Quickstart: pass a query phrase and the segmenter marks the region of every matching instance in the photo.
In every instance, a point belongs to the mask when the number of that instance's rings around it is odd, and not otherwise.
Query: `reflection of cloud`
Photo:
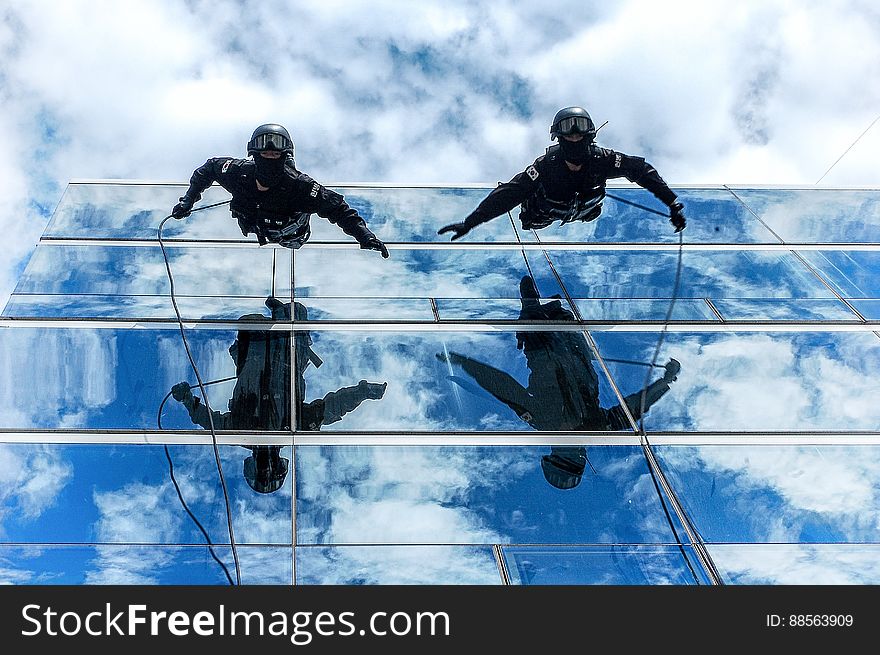
[[[31,521],[39,517],[45,510],[54,505],[61,491],[73,477],[73,467],[64,460],[58,450],[45,446],[26,446],[0,445],[0,536],[5,532],[3,524],[13,513],[21,520]]]
[[[711,504],[729,502],[728,508],[735,523],[743,522],[750,541],[803,542],[802,532],[806,527],[818,521],[827,525],[847,541],[876,540],[880,520],[880,493],[875,482],[880,478],[880,459],[873,456],[876,449],[870,447],[794,446],[705,446],[698,448],[663,448],[663,455],[674,470],[731,479],[731,484],[720,498],[707,501]]]
[[[96,559],[92,562],[96,569],[85,572],[85,585],[153,585],[158,584],[161,572],[174,563],[174,552],[170,549],[159,547],[122,547],[114,545],[96,546]]]
[[[880,381],[875,374],[880,349],[874,335],[853,333],[763,334],[746,334],[691,337],[667,337],[663,352],[681,361],[682,371],[667,397],[652,410],[652,424],[657,429],[740,430],[844,430],[875,429],[880,422],[880,405],[875,400],[880,394]]]
[[[5,330],[3,346],[0,350],[0,370],[5,380],[16,382],[5,384],[0,391],[0,404],[3,414],[0,420],[7,425],[18,428],[46,427],[61,428],[77,425],[77,413],[100,409],[114,401],[116,389],[115,368],[118,354],[115,334],[109,331],[81,329],[66,330],[46,329],[22,330]]]
[[[298,583],[303,584],[415,584],[501,584],[500,576],[491,553],[488,549],[459,547],[411,546],[413,547],[370,546],[366,547],[300,548],[297,553],[298,569]]]
[[[504,543],[507,538],[485,523],[478,509],[469,507],[469,500],[482,488],[512,483],[534,468],[534,462],[515,450],[498,448],[496,458],[465,449],[421,447],[417,448],[301,448],[299,466],[308,469],[310,473],[299,481],[301,499],[324,508],[320,522],[306,523],[317,517],[311,513],[298,523],[299,541],[303,543],[361,543],[365,541],[380,543]]]
[[[809,545],[709,546],[710,554],[726,582],[735,584],[752,585],[778,584],[783,585],[875,585],[880,583],[880,559],[876,547]]]

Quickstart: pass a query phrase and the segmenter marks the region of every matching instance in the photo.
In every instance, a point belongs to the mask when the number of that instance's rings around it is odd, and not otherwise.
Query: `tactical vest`
[[[575,193],[574,197],[568,200],[558,200],[547,197],[542,178],[538,179],[536,191],[521,203],[520,219],[524,229],[538,229],[547,227],[557,220],[564,224],[574,221],[590,222],[598,218],[601,213],[605,192],[604,184],[597,180],[593,180],[593,186],[583,194]],[[547,148],[547,156],[558,155],[559,145]]]

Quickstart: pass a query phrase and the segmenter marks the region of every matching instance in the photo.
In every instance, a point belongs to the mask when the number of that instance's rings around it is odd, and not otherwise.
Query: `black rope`
[[[228,492],[220,458],[213,418],[205,387],[190,349],[182,319],[176,300],[174,289],[174,282],[167,253],[162,239],[162,229],[164,225],[173,215],[169,215],[162,220],[158,228],[158,240],[162,252],[170,286],[170,296],[187,356],[195,374],[209,420],[214,455],[225,503],[227,525],[236,573],[236,584],[241,585],[240,567],[234,535]],[[223,204],[230,201],[225,201],[198,208],[192,211],[198,211]]]

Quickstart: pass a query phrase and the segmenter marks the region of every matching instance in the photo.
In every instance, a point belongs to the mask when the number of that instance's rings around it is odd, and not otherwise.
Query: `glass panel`
[[[801,253],[808,262],[815,267],[826,280],[845,298],[880,298],[880,252],[870,251],[806,251]]]
[[[169,295],[170,288],[162,252],[158,246],[74,246],[40,245],[36,249],[15,289],[16,293],[60,294]],[[274,292],[278,297],[290,295],[290,256],[287,250],[272,248],[195,248],[166,246],[176,294],[183,296],[267,296]]]
[[[188,185],[70,183],[67,188],[51,220],[44,233],[46,237],[74,237],[94,239],[157,239],[159,226],[186,190]],[[231,218],[228,204],[196,212],[184,220],[170,220],[163,225],[163,239],[208,239],[245,240],[236,221]],[[195,208],[229,200],[229,193],[215,184],[207,190]]]
[[[708,549],[724,582],[728,584],[752,585],[880,585],[880,545],[804,545],[788,544],[783,545],[712,545]]]
[[[589,298],[587,299],[573,299],[582,319],[586,321],[617,321],[634,320],[657,321],[665,320],[669,310],[670,300],[638,299],[611,299]],[[718,321],[718,318],[704,299],[677,297],[669,320],[678,321]]]
[[[0,427],[17,428],[163,429],[192,430],[209,426],[202,402],[197,405],[181,391],[181,403],[171,398],[171,388],[184,380],[194,387],[193,397],[202,397],[177,328],[127,330],[103,329],[9,328],[0,331]],[[254,325],[243,325],[241,330],[187,330],[187,341],[207,390],[216,430],[279,430],[289,425],[289,416],[283,410],[290,395],[289,331],[246,330]],[[253,406],[248,404],[249,394],[257,392],[268,399]],[[253,346],[244,351],[246,340]]]
[[[578,453],[579,447],[467,446],[298,446],[296,450],[296,527],[298,544],[429,544],[433,545],[519,543],[611,543],[667,543],[676,542],[650,479],[640,446],[591,446]]]
[[[682,254],[682,267],[678,296],[685,298],[709,298],[713,303],[719,298],[832,298],[833,294],[791,253],[772,251],[687,251]],[[670,298],[673,293],[679,254],[675,251],[558,251],[550,251],[550,256],[570,295],[577,298]]]
[[[193,544],[206,545],[205,537],[179,500],[175,480],[187,506],[210,536],[212,545],[230,544],[223,492],[212,445],[168,446],[167,455],[164,446],[132,445],[102,445],[0,444],[0,460],[3,464],[3,484],[0,493],[0,542],[11,543]],[[237,544],[291,544],[291,482],[283,463],[272,468],[271,446],[222,446],[218,447],[233,517],[234,536]],[[290,460],[289,447],[276,452],[278,458]]]
[[[343,194],[349,205],[356,209],[373,232],[384,241],[439,242],[450,242],[450,234],[437,235],[438,230],[447,225],[463,221],[489,192],[491,188],[368,188],[340,187],[334,189]],[[465,238],[468,242],[516,242],[516,236],[509,218],[505,215],[479,227]],[[311,222],[312,240],[343,242],[352,241],[339,228],[320,218],[313,217]]]
[[[320,298],[310,297],[299,300],[308,306],[308,321],[376,321],[380,322],[391,321],[433,322],[435,318],[430,298],[407,298],[403,299],[385,298]]]
[[[161,319],[171,321],[177,321],[170,295],[152,296],[131,296],[94,294],[84,295],[42,295],[12,294],[2,317],[25,318],[115,319]],[[258,297],[182,296],[176,293],[175,299],[183,321],[200,320],[212,320],[233,321],[252,314],[268,314],[265,302],[267,297]],[[289,297],[281,297],[289,303]]]
[[[679,236],[669,222],[669,209],[647,191],[639,188],[608,188],[601,216],[596,220],[588,223],[576,222],[565,225],[558,223],[537,231],[522,231],[518,208],[512,212],[523,241],[533,241],[537,238],[543,243],[601,242],[628,243],[661,242],[678,244]],[[679,198],[684,204],[688,227],[681,233],[684,243],[777,243],[778,239],[757,220],[729,191],[722,189],[676,189]]]
[[[809,189],[732,189],[774,232],[787,242],[862,243],[880,243],[880,197],[875,190]]]
[[[296,297],[367,297],[426,298],[520,298],[520,280],[527,275],[534,277],[542,297],[549,297],[563,292],[541,252],[526,251],[528,266],[521,249],[478,250],[474,249],[392,250],[389,260],[383,259],[377,252],[353,249],[330,249],[306,247],[294,254]]]
[[[713,303],[725,320],[742,321],[844,321],[859,322],[859,318],[843,303],[837,300],[828,300],[804,298],[795,300],[777,299],[728,299],[716,299]]]
[[[637,546],[515,547],[511,546],[502,548],[512,584],[525,585],[681,585],[710,584],[700,568],[689,562],[695,560],[692,547],[656,546]]]
[[[582,332],[513,331],[503,332],[388,333],[311,330],[311,348],[324,362],[301,373],[305,386],[304,397],[315,412],[323,405],[311,399],[323,399],[324,417],[322,430],[434,431],[469,430],[494,431],[536,430],[549,431],[574,430],[616,431],[632,429],[601,369],[593,366],[590,349]],[[376,385],[388,384],[380,403]],[[626,392],[639,390],[642,386],[633,384]]]
[[[659,366],[673,358],[680,363],[681,369],[669,392],[647,415],[644,422],[646,429],[695,431],[830,430],[876,430],[880,420],[876,371],[880,370],[880,341],[873,333],[821,332],[787,333],[744,332],[740,333],[667,333],[657,360]],[[622,333],[594,332],[593,336],[614,380],[621,389],[641,389],[645,383],[646,365],[650,363],[660,335],[656,333]],[[642,365],[616,362],[615,359],[634,360]]]
[[[20,585],[228,585],[229,581],[221,566],[215,561],[207,547],[133,546],[108,545],[92,546],[41,546],[0,546],[0,583]],[[291,549],[276,547],[242,547],[238,551],[242,584],[292,584]],[[236,580],[234,560],[230,547],[217,547],[214,552],[225,564],[232,580]]]
[[[296,552],[296,566],[297,584],[323,585],[500,585],[501,579],[491,546],[478,547],[458,546],[338,546],[334,547],[297,547]]]
[[[436,303],[440,319],[445,320],[518,320],[522,314],[523,306],[521,300],[482,298],[452,299],[437,298]],[[561,313],[558,315],[543,317],[539,320],[549,322],[574,322],[574,315],[565,316]],[[571,312],[571,306],[566,300],[560,299],[561,306],[566,312]]]
[[[880,299],[870,299],[866,300],[858,299],[854,299],[849,302],[866,320],[880,320]]]
[[[765,543],[817,543],[880,542],[880,488],[877,483],[880,472],[880,446],[741,446],[659,446],[654,448],[670,482],[676,490],[685,509],[706,542]]]

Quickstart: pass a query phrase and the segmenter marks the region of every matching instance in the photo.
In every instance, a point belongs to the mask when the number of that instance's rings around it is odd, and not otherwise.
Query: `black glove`
[[[443,234],[447,232],[454,231],[455,233],[450,240],[454,241],[464,236],[472,229],[464,222],[457,223],[448,225],[438,230],[438,234]]]
[[[681,202],[675,202],[669,207],[670,211],[670,221],[675,228],[675,233],[682,231],[686,226],[686,220],[683,211],[684,207]]]
[[[366,249],[375,250],[381,253],[384,259],[389,257],[389,251],[383,242],[376,237],[372,237],[359,244],[361,249]]]
[[[190,386],[187,382],[180,382],[172,387],[171,391],[173,398],[179,402],[184,402],[188,397],[191,398],[192,394]]]
[[[193,205],[193,201],[185,196],[180,198],[180,200],[172,210],[171,215],[176,219],[182,219],[190,215]]]
[[[665,382],[669,383],[675,381],[680,370],[681,366],[679,362],[675,359],[671,358],[665,366],[665,372],[663,378]]]

